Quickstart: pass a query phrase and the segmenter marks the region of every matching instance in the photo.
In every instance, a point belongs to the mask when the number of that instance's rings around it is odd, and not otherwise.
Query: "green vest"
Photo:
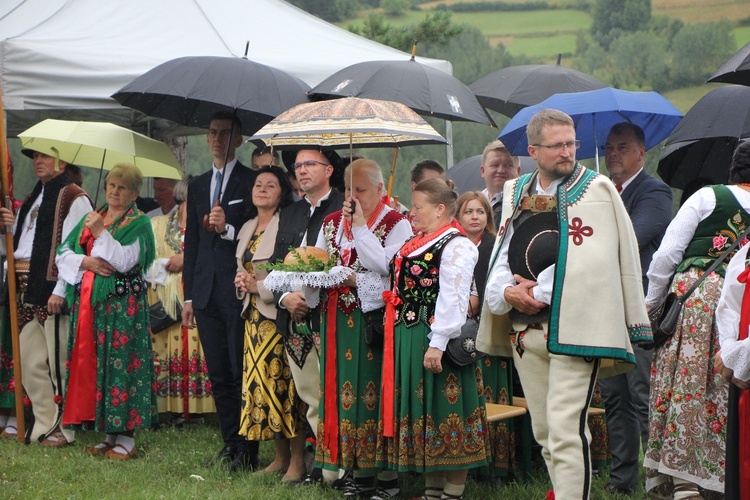
[[[704,270],[708,268],[737,238],[746,228],[750,221],[750,214],[744,210],[730,190],[724,185],[711,186],[714,192],[716,200],[716,207],[709,216],[698,224],[693,238],[685,250],[683,260],[677,268],[675,272],[681,272],[693,267]],[[715,271],[724,278],[726,265],[736,250]]]

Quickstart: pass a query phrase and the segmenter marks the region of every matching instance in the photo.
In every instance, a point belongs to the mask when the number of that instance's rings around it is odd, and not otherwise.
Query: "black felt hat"
[[[514,229],[508,249],[509,266],[511,271],[528,279],[536,281],[539,274],[545,269],[556,262],[559,243],[559,234],[557,213],[553,211],[534,215],[523,221],[518,227]]]
[[[321,151],[321,152],[328,160],[334,168],[334,171],[343,170],[343,161],[336,151],[331,150]],[[287,169],[291,172],[294,172],[294,163],[295,163],[298,150],[284,150],[281,154],[282,160]]]

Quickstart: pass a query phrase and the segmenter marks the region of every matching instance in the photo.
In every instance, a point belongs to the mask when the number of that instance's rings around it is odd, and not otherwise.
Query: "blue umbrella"
[[[531,118],[542,109],[555,109],[563,111],[572,117],[576,126],[577,139],[581,140],[581,146],[576,155],[577,159],[596,158],[598,171],[598,157],[602,150],[611,126],[624,121],[636,124],[643,129],[646,137],[646,149],[649,149],[668,137],[682,117],[682,113],[665,98],[656,92],[632,92],[609,88],[584,92],[556,94],[542,102],[525,108],[514,116],[498,137],[514,155],[529,156],[526,127]]]

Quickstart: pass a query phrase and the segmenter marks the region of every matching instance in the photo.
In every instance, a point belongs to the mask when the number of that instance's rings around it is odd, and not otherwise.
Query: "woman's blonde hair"
[[[345,179],[350,178],[352,167],[357,171],[364,171],[371,182],[376,186],[380,183],[384,183],[384,179],[382,170],[376,162],[369,159],[361,158],[355,160],[346,167],[345,172]]]
[[[143,177],[141,172],[135,165],[127,163],[119,163],[114,165],[105,178],[105,182],[111,178],[114,179],[118,179],[124,182],[126,186],[134,192],[139,193],[142,187]]]
[[[494,218],[492,209],[486,196],[479,191],[469,191],[464,193],[459,197],[457,202],[458,208],[458,218],[460,218],[460,214],[464,211],[466,206],[470,201],[475,200],[479,201],[487,216],[485,232],[492,235],[496,234],[494,227]]]

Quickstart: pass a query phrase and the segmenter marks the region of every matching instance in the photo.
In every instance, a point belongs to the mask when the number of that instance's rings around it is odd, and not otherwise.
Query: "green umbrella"
[[[114,124],[103,122],[68,121],[51,119],[47,119],[19,134],[23,147],[46,154],[75,165],[110,170],[116,163],[130,163],[138,167],[144,177],[157,177],[173,179],[181,179],[183,174],[177,159],[166,144]]]

